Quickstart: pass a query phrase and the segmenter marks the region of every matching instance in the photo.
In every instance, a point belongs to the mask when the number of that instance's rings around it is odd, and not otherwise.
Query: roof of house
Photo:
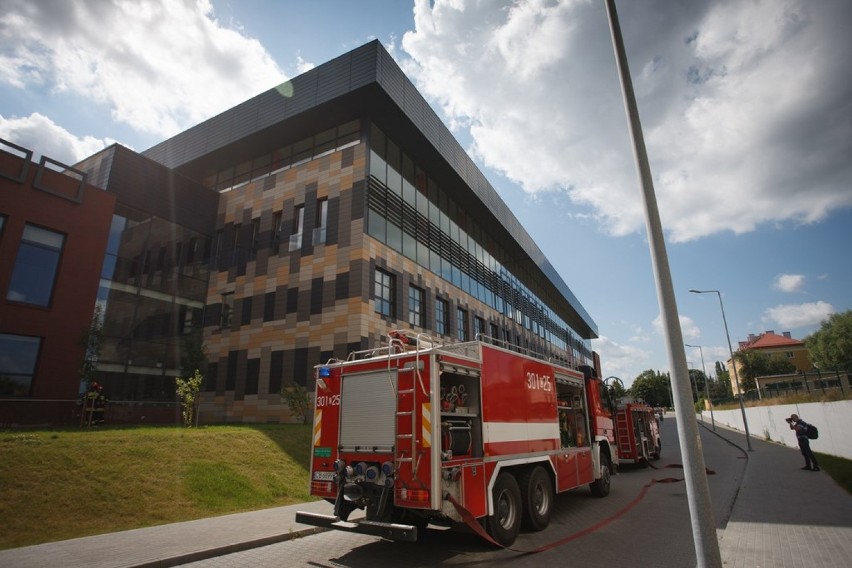
[[[789,332],[785,332],[783,335],[779,335],[772,331],[767,331],[758,335],[749,335],[748,340],[739,342],[739,350],[762,349],[785,347],[804,346],[804,342],[800,340],[794,339],[790,336]]]

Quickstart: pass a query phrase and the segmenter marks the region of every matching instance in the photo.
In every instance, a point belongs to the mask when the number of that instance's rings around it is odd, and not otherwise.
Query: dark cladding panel
[[[286,116],[291,117],[307,110],[314,106],[316,101],[318,72],[316,68],[306,73],[298,76],[291,80],[292,90],[293,94],[288,103],[286,111]]]
[[[317,91],[316,104],[320,104],[345,94],[349,91],[350,67],[350,58],[338,58],[329,63],[318,68],[318,87]]]
[[[400,108],[405,109],[405,84],[408,80],[400,69],[386,51],[382,50],[379,54],[378,79],[380,83],[396,105]]]
[[[260,127],[271,125],[276,123],[284,119],[289,98],[289,93],[290,85],[288,81],[263,94],[258,97],[258,116],[257,120]]]
[[[350,77],[350,88],[354,90],[360,87],[376,82],[378,77],[376,61],[378,46],[377,42],[370,43],[351,52]]]
[[[231,126],[233,118],[233,113],[227,112],[210,119],[209,133],[209,137],[207,141],[207,151],[213,150],[222,146],[231,140]],[[181,143],[186,144],[185,140]]]
[[[234,108],[232,118],[230,137],[233,140],[242,138],[258,130],[257,123],[258,110],[256,98]]]
[[[424,105],[422,97],[414,85],[410,81],[406,80],[403,84],[404,94],[404,102],[403,109],[407,115],[413,118],[416,124],[421,125],[423,124],[423,107],[429,105]]]
[[[423,123],[421,124],[423,133],[434,147],[438,148],[441,135],[441,129],[445,127],[439,118],[429,106],[428,111],[424,111],[422,114]]]

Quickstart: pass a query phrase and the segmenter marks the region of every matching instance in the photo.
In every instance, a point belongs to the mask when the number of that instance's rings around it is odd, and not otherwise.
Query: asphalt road
[[[679,568],[696,564],[686,489],[684,482],[652,483],[654,479],[683,478],[683,471],[675,466],[681,463],[675,419],[670,414],[662,424],[662,457],[648,468],[625,467],[613,478],[611,494],[603,499],[593,498],[586,486],[558,496],[550,525],[546,530],[535,533],[522,533],[511,550],[496,549],[472,533],[432,529],[422,532],[417,543],[390,542],[376,537],[332,531],[184,565],[197,568],[228,567],[346,567],[359,568],[447,566],[548,566],[572,564],[592,566],[635,565]],[[714,473],[708,476],[716,528],[725,527],[746,467],[746,458],[743,451],[699,425],[705,466]],[[582,535],[554,548],[534,554],[522,552],[556,542],[585,531]],[[642,497],[643,489],[650,484]]]

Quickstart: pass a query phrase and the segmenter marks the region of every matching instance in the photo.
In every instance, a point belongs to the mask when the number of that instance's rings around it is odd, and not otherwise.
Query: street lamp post
[[[720,291],[716,290],[701,290],[691,289],[690,292],[698,294],[707,293],[716,293],[718,297],[728,344],[731,361],[731,367],[733,370],[734,380],[737,387],[739,403],[742,415],[748,450],[753,451],[750,439],[750,435],[746,413],[743,399],[742,390],[739,380],[733,353],[724,309]]]
[[[679,441],[683,462],[684,480],[689,508],[698,568],[721,568],[722,564],[703,456],[700,447],[700,438],[694,410],[690,413],[686,407],[689,386],[683,340],[659,212],[630,73],[614,0],[606,0],[605,4],[611,32],[616,63],[622,90],[635,162],[642,192],[651,258],[656,283],[663,333],[666,342],[677,423]]]
[[[706,372],[706,368],[703,356],[703,351],[702,346],[691,345],[689,344],[685,344],[686,347],[697,348],[699,349],[702,362],[702,370],[704,374],[705,384],[705,395],[710,405],[710,410],[712,427],[714,431],[716,430],[714,417],[713,410],[713,404],[709,394],[708,377]]]

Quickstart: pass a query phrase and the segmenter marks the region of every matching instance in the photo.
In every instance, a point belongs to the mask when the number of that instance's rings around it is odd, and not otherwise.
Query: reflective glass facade
[[[524,330],[508,341],[523,347],[547,351],[553,358],[587,362],[591,356],[590,344],[571,329],[559,315],[531,290],[524,281],[530,277],[514,273],[498,259],[510,257],[508,251],[501,249],[496,238],[479,222],[474,214],[465,210],[450,195],[449,190],[442,187],[375,124],[371,126],[370,135],[367,232],[373,237],[482,302],[502,316],[504,324]],[[447,333],[443,328],[446,322],[439,321],[436,332]]]
[[[108,390],[110,399],[130,401],[174,401],[174,377],[180,375],[185,338],[195,329],[200,330],[207,285],[210,238],[177,224],[131,208],[119,207],[113,216],[107,250],[105,254],[98,296],[104,315],[102,347],[98,359],[99,377]]]

